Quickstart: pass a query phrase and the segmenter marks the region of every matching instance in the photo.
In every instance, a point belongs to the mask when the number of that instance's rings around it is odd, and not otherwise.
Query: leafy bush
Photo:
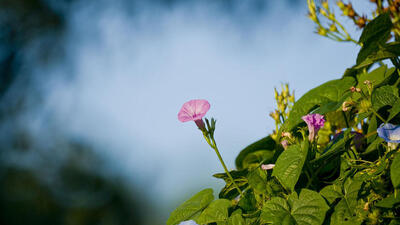
[[[282,93],[274,92],[279,108],[271,114],[276,123],[276,130],[270,135],[250,145],[241,151],[236,160],[237,170],[228,171],[220,155],[214,139],[215,120],[201,120],[208,108],[196,107],[197,102],[193,102],[193,112],[188,104],[182,108],[184,114],[196,122],[210,146],[215,150],[226,172],[213,175],[227,183],[215,200],[211,189],[202,190],[172,212],[166,225],[175,225],[190,219],[198,224],[235,225],[249,225],[264,224],[311,225],[330,224],[334,225],[381,224],[400,224],[400,155],[399,151],[400,127],[392,124],[400,124],[399,69],[400,42],[397,33],[397,24],[392,23],[393,13],[383,11],[375,19],[367,23],[357,43],[362,46],[354,66],[346,70],[341,79],[329,81],[309,91],[295,102],[286,85]],[[313,2],[309,1],[311,19],[319,21],[312,13],[318,11]],[[195,110],[203,110],[200,118]],[[389,60],[394,67],[383,64]],[[395,38],[388,42],[392,33]],[[320,9],[328,9],[327,4]],[[319,29],[323,26],[318,21]]]

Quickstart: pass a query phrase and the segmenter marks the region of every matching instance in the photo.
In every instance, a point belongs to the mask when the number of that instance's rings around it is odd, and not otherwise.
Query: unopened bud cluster
[[[308,7],[309,11],[308,16],[317,26],[316,33],[320,34],[319,35],[327,37],[336,41],[349,41],[356,42],[349,34],[343,26],[337,19],[334,13],[327,0],[323,0],[319,7],[315,4],[314,0],[308,0]],[[339,8],[344,9],[348,7],[341,1],[337,2]],[[356,14],[355,12],[350,10],[350,14]],[[319,18],[320,15],[326,19]],[[326,20],[328,22],[322,22]]]
[[[337,19],[333,9],[329,5],[328,0],[322,0],[320,4],[316,5],[315,0],[307,0],[308,4],[308,16],[317,26],[316,31],[319,35],[327,37],[333,40],[342,42],[345,41],[350,41],[359,44],[356,40],[353,39],[341,23]],[[365,27],[370,20],[381,14],[389,12],[393,23],[393,28],[392,30],[397,37],[400,37],[400,0],[370,0],[370,2],[375,3],[376,9],[369,13],[369,18],[362,13],[357,12],[350,1],[336,0],[336,4],[341,12],[341,15],[353,21],[354,25],[361,29]]]
[[[277,105],[277,109],[276,109],[268,115],[274,119],[276,128],[273,135],[274,139],[278,138],[276,134],[280,127],[288,117],[291,109],[295,101],[294,92],[290,93],[288,84],[284,84],[286,85],[282,85],[282,90],[279,94],[275,87],[274,91],[274,95]]]

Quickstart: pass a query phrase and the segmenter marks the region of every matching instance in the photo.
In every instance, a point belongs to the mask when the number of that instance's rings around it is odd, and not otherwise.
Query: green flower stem
[[[380,116],[372,107],[371,109],[372,111],[375,115],[376,116],[385,123],[387,123],[387,121]]]
[[[209,145],[214,149],[225,171],[225,172],[231,180],[233,184],[241,196],[242,194],[242,192],[239,187],[235,182],[233,178],[229,172],[226,165],[223,160],[221,155],[219,151],[215,141],[213,137],[212,137],[210,142],[210,139],[206,133],[203,133],[204,137]]]

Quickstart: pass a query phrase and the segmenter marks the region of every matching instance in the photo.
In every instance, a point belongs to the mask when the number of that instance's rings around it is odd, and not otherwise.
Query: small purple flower
[[[265,170],[269,170],[274,168],[275,166],[275,164],[263,164],[262,166],[261,164],[261,169]]]
[[[325,120],[323,115],[317,114],[309,114],[302,117],[302,119],[307,123],[309,131],[309,140],[312,141],[313,141],[320,128],[321,128],[324,126]]]
[[[393,143],[400,143],[400,127],[399,125],[395,125],[388,123],[386,124],[381,124],[379,128],[377,130],[379,137],[383,138],[386,142]]]

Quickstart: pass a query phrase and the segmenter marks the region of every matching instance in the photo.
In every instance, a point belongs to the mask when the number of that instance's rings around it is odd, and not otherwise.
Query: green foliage
[[[329,208],[325,201],[321,196],[321,195],[313,191],[306,189],[302,189],[298,198],[297,199],[297,194],[292,197],[288,201],[283,198],[279,197],[274,197],[265,204],[262,210],[261,216],[261,220],[265,223],[271,224],[304,225],[320,225],[323,223],[326,213]]]
[[[305,94],[295,103],[291,112],[288,119],[284,122],[283,130],[290,131],[303,122],[301,117],[309,113],[313,110],[320,108],[320,113],[326,113],[330,112],[335,111],[341,106],[344,101],[343,95],[348,92],[350,87],[356,85],[356,80],[352,77],[345,77],[338,80],[333,80],[323,84],[311,90]],[[329,107],[322,107],[324,106],[331,106]]]
[[[228,209],[231,205],[231,202],[225,199],[218,199],[214,201],[209,205],[209,206],[202,211],[200,215],[196,220],[197,223],[202,224],[206,224],[216,222],[222,222],[227,221],[228,217]]]
[[[270,137],[272,136],[268,136],[264,138],[263,138],[252,144],[248,146],[240,152],[235,161],[236,166],[239,170],[245,168],[247,168],[242,164],[247,163],[255,162],[250,158],[245,159],[250,154],[254,152],[260,151],[264,151],[273,152],[274,155],[276,151],[276,145],[275,141]],[[257,155],[253,157],[257,158]],[[250,156],[248,157],[252,157],[254,156]]]
[[[399,73],[400,69],[400,42],[387,43],[389,35],[393,28],[388,14],[381,14],[366,26],[359,40],[362,47],[357,58],[357,64],[346,71],[342,78],[326,82],[304,94],[284,116],[276,109],[274,116],[284,117],[276,119],[276,126],[279,130],[243,149],[236,159],[237,170],[230,171],[232,178],[241,190],[242,194],[234,187],[232,181],[225,172],[213,176],[224,180],[226,184],[219,194],[220,199],[210,203],[213,199],[208,197],[204,204],[190,202],[199,200],[189,200],[172,213],[168,225],[176,224],[184,220],[195,219],[199,224],[236,225],[263,225],[267,224],[300,225],[351,225],[400,224],[400,147],[390,145],[377,135],[377,129],[384,122],[400,125],[400,99],[399,95],[400,81]],[[315,140],[309,140],[308,135],[309,131],[302,117],[311,113],[324,114],[326,122]],[[395,67],[390,68],[381,61],[389,58]],[[271,170],[260,166],[263,164],[275,164]],[[277,97],[280,102],[285,102],[285,96]],[[373,64],[378,64],[377,69],[371,70]],[[284,147],[281,141],[285,141]]]
[[[193,217],[204,209],[211,203],[214,198],[212,189],[206,189],[201,191],[182,204],[172,212],[167,222],[167,225],[173,225],[177,224],[182,221],[191,219]],[[221,203],[218,203],[215,207],[221,205]]]
[[[391,166],[390,167],[390,177],[394,188],[399,188],[400,184],[400,155],[398,154],[397,154],[392,162]]]
[[[292,145],[280,155],[277,161],[274,169],[272,175],[275,176],[286,189],[293,191],[302,171],[304,163],[306,159],[308,151],[308,144],[303,144],[307,147],[303,147],[300,145]],[[308,142],[303,142],[306,143]]]

